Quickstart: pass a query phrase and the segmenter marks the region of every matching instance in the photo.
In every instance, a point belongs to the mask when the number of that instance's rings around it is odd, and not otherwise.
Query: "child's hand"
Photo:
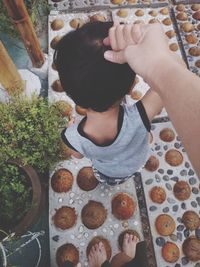
[[[73,115],[70,115],[69,120],[67,124],[67,127],[69,127],[73,125],[75,121],[75,119]]]

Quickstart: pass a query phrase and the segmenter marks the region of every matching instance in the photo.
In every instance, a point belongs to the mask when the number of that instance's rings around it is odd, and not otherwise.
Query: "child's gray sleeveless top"
[[[121,112],[121,123],[119,120],[118,124],[120,124],[118,134],[110,145],[98,145],[89,139],[80,128],[81,122],[77,125],[73,125],[63,131],[62,136],[64,142],[71,148],[79,152],[83,155],[91,160],[93,165],[97,170],[106,175],[112,177],[125,177],[134,173],[144,165],[149,156],[148,132],[150,131],[150,124],[144,108],[141,101],[140,101],[130,107],[123,103],[120,108]]]

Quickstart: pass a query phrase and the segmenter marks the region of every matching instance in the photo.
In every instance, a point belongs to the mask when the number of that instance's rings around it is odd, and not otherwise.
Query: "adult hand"
[[[173,60],[177,61],[177,55],[170,51],[168,45],[167,38],[164,32],[162,25],[159,23],[144,25],[146,24],[120,25],[115,26],[110,29],[108,38],[104,39],[104,44],[112,47],[113,51],[106,51],[104,55],[105,59],[115,63],[123,64],[123,63],[127,62],[135,72],[143,77],[147,82],[150,77],[156,74],[155,70],[164,64],[168,64],[169,61]],[[183,62],[179,58],[178,61]]]

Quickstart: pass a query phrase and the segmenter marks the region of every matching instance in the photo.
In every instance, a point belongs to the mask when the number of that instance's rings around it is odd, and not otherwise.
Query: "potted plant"
[[[14,159],[16,160],[10,160],[6,163],[1,165],[0,172],[0,204],[1,202],[0,215],[1,218],[0,223],[0,237],[2,233],[6,233],[13,232],[18,235],[23,233],[35,222],[39,215],[41,210],[44,191],[41,185],[40,180],[36,172],[32,166],[28,165],[23,165],[20,160]]]
[[[61,131],[68,121],[68,117],[64,117],[59,108],[53,103],[49,105],[47,99],[35,96],[29,99],[24,96],[14,96],[6,103],[0,103],[0,178],[0,229],[6,231],[13,231],[19,234],[25,232],[30,225],[35,221],[40,213],[44,196],[43,190],[37,173],[44,173],[51,166],[62,159],[69,157],[66,147],[63,147],[60,134]]]
[[[10,159],[20,159],[23,164],[28,164],[35,168],[40,173],[42,173],[49,169],[49,167],[62,159],[62,152],[60,148],[62,145],[60,133],[62,129],[66,126],[69,117],[63,117],[63,115],[54,103],[48,105],[48,100],[41,97],[34,96],[30,99],[23,96],[15,96],[6,103],[0,103],[0,164],[6,162]]]

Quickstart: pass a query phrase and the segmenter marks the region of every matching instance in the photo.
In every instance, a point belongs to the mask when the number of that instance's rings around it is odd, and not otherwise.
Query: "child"
[[[160,98],[156,93],[149,90],[142,100],[131,106],[122,103],[123,98],[130,90],[135,78],[135,74],[128,64],[117,64],[104,60],[104,51],[112,49],[108,46],[104,45],[103,41],[108,35],[109,30],[112,26],[113,22],[93,22],[86,24],[81,28],[67,34],[62,38],[57,47],[54,59],[60,78],[61,83],[67,95],[71,97],[76,104],[86,109],[86,115],[78,125],[74,124],[63,131],[62,136],[63,140],[68,147],[72,149],[72,153],[75,157],[80,158],[84,156],[91,159],[95,176],[101,182],[105,182],[110,185],[115,185],[124,182],[144,165],[149,156],[149,149],[148,138],[150,130],[150,122],[162,107]]]

